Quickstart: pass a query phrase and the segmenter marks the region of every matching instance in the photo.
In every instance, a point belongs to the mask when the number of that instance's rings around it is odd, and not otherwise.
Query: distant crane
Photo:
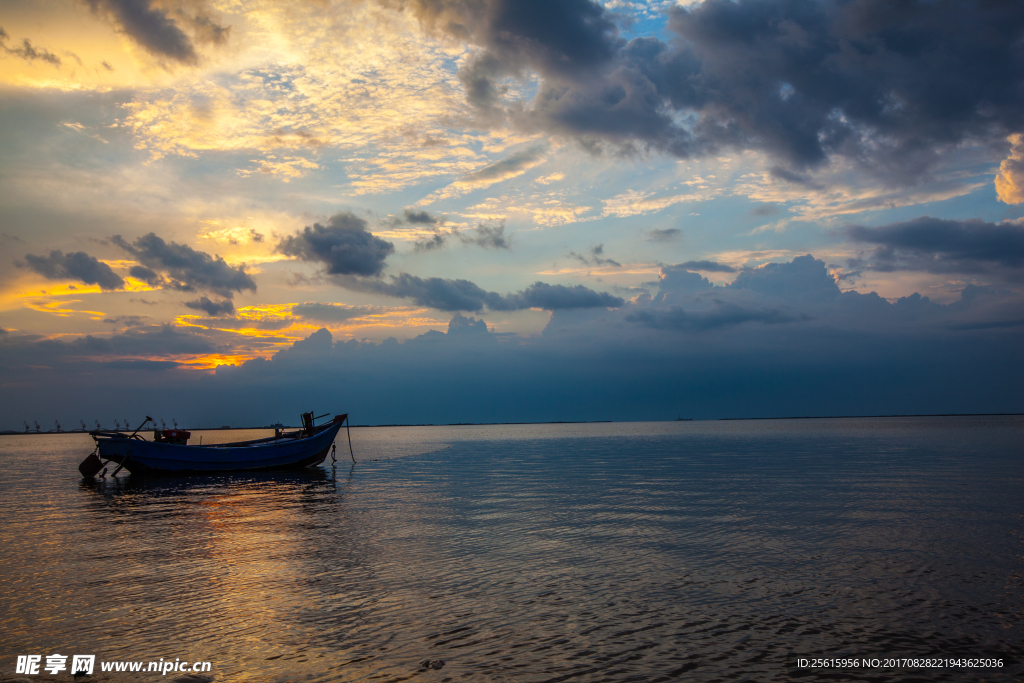
[[[116,418],[115,421],[115,429],[118,431],[122,430],[121,429],[120,423]]]
[[[163,429],[166,430],[167,428],[166,422],[161,418],[160,421]]]
[[[95,420],[96,427],[97,431],[102,430],[102,428],[100,422],[97,420]]]
[[[63,431],[59,421],[55,420],[56,430],[54,430],[58,433],[59,433]]]
[[[172,418],[172,422],[174,426],[175,429],[178,429],[178,425],[176,421],[176,419]]]
[[[41,432],[41,427],[38,422],[39,421],[34,420],[35,430],[36,434]]]
[[[85,420],[80,420],[81,428],[82,431],[84,432],[88,431],[88,429],[84,421]]]
[[[30,428],[28,422],[23,420],[23,421],[25,428],[25,433],[29,433],[30,432]]]

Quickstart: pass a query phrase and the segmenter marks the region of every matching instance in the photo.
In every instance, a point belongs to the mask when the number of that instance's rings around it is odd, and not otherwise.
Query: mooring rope
[[[350,450],[350,456],[354,465],[356,462],[354,458],[354,454],[352,448],[350,432],[350,422],[348,417],[346,414],[346,428],[348,439],[349,446]]]

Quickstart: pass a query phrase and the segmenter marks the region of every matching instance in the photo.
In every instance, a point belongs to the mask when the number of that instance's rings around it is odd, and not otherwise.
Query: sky
[[[0,0],[0,429],[105,427],[150,416],[193,426],[295,423],[300,412],[349,412],[355,424],[490,422],[1024,412],[1024,5],[994,0],[716,0],[628,2],[613,0]]]

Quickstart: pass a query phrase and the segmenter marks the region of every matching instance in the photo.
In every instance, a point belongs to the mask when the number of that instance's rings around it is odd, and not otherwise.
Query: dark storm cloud
[[[672,306],[667,310],[642,310],[626,316],[626,320],[656,329],[697,332],[738,325],[748,322],[754,322],[771,325],[790,323],[810,319],[805,316],[794,315],[777,309],[751,309],[728,303],[716,302],[717,306],[713,310],[699,311],[687,311],[678,306]]]
[[[734,273],[736,269],[730,266],[713,261],[705,260],[698,261],[689,261],[676,265],[675,267],[693,271]]]
[[[58,250],[52,250],[48,256],[25,255],[25,263],[15,262],[22,267],[26,267],[51,280],[61,280],[74,279],[85,283],[98,285],[104,290],[118,290],[124,288],[125,282],[106,264],[83,252],[64,253]]]
[[[483,248],[510,249],[510,244],[509,240],[504,233],[505,227],[503,223],[497,225],[491,226],[484,224],[479,224],[475,229],[458,233],[459,240],[464,244],[476,245]]]
[[[795,182],[808,182],[797,170],[819,165],[835,154],[855,160],[874,172],[907,182],[934,162],[937,150],[968,140],[992,142],[1024,127],[1024,72],[1022,65],[1024,9],[1018,2],[906,0],[895,4],[886,0],[714,0],[669,10],[670,43],[646,36],[626,42],[618,36],[610,14],[590,0],[488,0],[472,3],[455,0],[414,0],[407,5],[426,27],[484,48],[461,72],[470,102],[493,115],[502,107],[500,79],[536,72],[543,78],[532,106],[513,105],[504,112],[520,125],[628,146],[643,145],[683,157],[707,154],[723,147],[764,150],[784,164],[776,173]]]
[[[291,236],[284,238],[277,246],[278,252],[309,262],[317,262],[326,266],[326,272],[331,275],[378,276],[383,271],[387,257],[394,252],[394,244],[374,236],[367,229],[367,222],[348,211],[331,217],[326,226],[316,223]]]
[[[208,290],[232,299],[233,293],[245,290],[256,291],[256,284],[243,266],[231,267],[219,256],[211,256],[207,253],[195,250],[186,245],[165,241],[152,232],[129,243],[119,235],[113,236],[110,241],[133,255],[145,268],[132,267],[130,274],[151,284],[163,283],[163,279],[157,275],[158,271],[170,279],[164,286],[181,291]]]
[[[335,304],[312,303],[296,304],[292,309],[292,315],[304,319],[325,322],[342,322],[347,320],[381,312],[383,308],[372,306],[354,306]]]
[[[520,76],[526,67],[542,73],[579,76],[611,60],[620,42],[614,24],[601,7],[589,0],[558,0],[551,2],[536,0],[496,0],[468,3],[457,0],[415,0],[407,4],[420,21],[429,28],[486,47],[485,51],[473,59],[460,74],[471,102],[480,106],[489,106],[500,92],[494,78],[505,76]]]
[[[196,300],[185,302],[185,306],[192,309],[204,311],[210,317],[233,316],[235,311],[234,306],[231,300],[227,299],[217,302],[213,301],[207,297],[204,296]]]
[[[152,286],[156,286],[160,285],[162,281],[162,277],[153,270],[144,266],[135,265],[129,269],[129,275],[134,278],[141,280]]]
[[[847,235],[855,242],[878,245],[867,258],[850,264],[878,271],[914,270],[941,273],[982,273],[1003,269],[1020,272],[1024,267],[1024,227],[1013,223],[996,224],[974,219],[963,221],[939,219],[926,216],[909,221],[876,227],[853,226],[847,229]]]
[[[93,11],[107,15],[118,28],[153,55],[168,58],[183,63],[191,64],[197,62],[197,55],[192,41],[181,29],[163,8],[155,8],[149,0],[85,0]]]
[[[84,0],[95,13],[107,16],[116,27],[153,55],[185,64],[194,64],[199,62],[193,39],[181,27],[175,17],[188,25],[197,41],[222,45],[226,40],[231,28],[220,25],[201,9],[196,10],[194,6],[174,8],[148,0]]]

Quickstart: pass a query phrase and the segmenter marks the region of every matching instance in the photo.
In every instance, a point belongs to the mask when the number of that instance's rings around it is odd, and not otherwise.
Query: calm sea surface
[[[88,435],[4,436],[0,446],[0,678],[13,678],[17,654],[94,653],[98,660],[207,660],[217,681],[734,681],[738,680],[1007,681],[1024,677],[1024,418],[912,418],[353,429],[356,465],[339,440],[338,463],[309,474],[144,479],[130,476],[83,482],[75,467],[93,448]],[[798,669],[796,658],[1001,658],[1002,669],[914,668]],[[236,432],[204,432],[205,443],[259,435]],[[422,659],[445,659],[442,670],[420,669]],[[141,674],[129,680],[170,680],[174,675]],[[70,680],[69,674],[42,674],[29,680]],[[92,680],[128,680],[99,672]]]

